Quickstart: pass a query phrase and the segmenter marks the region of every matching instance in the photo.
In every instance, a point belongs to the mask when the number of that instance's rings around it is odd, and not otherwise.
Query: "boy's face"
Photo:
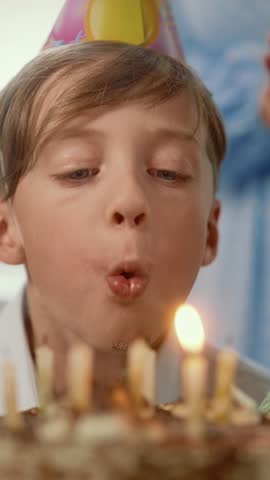
[[[185,134],[192,131],[196,122],[196,115],[186,97],[182,96],[153,107],[137,103],[85,113],[69,123],[42,148],[35,166],[19,183],[12,205],[17,225],[16,241],[23,247],[35,297],[46,315],[62,327],[66,327],[98,349],[123,348],[139,334],[154,343],[164,334],[177,306],[187,298],[201,265],[210,263],[216,254],[218,205],[213,196],[212,168],[205,154],[205,142],[203,129],[196,134],[196,139],[187,139]]]

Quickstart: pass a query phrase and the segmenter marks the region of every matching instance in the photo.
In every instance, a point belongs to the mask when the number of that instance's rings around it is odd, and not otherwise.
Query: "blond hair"
[[[186,64],[170,57],[142,47],[116,42],[103,42],[99,41],[59,47],[42,52],[22,69],[0,94],[0,151],[2,158],[2,182],[5,186],[5,199],[14,195],[19,181],[34,164],[38,150],[46,139],[66,122],[86,110],[102,106],[118,105],[132,101],[140,101],[156,103],[166,101],[184,91],[188,92],[195,104],[198,114],[198,125],[204,122],[207,136],[206,145],[207,154],[213,167],[215,185],[217,180],[219,167],[226,150],[226,138],[222,120],[210,93],[197,76]],[[48,81],[52,86],[56,83],[61,84],[61,93],[47,106],[45,116],[39,122],[39,113],[43,104],[48,100]]]

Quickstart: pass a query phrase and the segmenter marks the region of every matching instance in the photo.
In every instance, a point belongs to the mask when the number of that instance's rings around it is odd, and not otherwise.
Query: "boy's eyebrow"
[[[158,128],[154,128],[147,131],[147,137],[150,141],[155,142],[156,145],[164,144],[172,141],[180,143],[185,142],[193,143],[199,147],[199,141],[194,130],[186,130],[177,128],[159,127]],[[100,138],[104,138],[105,133],[99,130],[93,128],[89,128],[89,125],[78,126],[67,126],[60,130],[55,133],[55,137],[59,140],[72,139],[83,139]]]
[[[97,130],[91,129],[90,128],[85,126],[84,127],[80,126],[76,127],[69,126],[71,127],[65,127],[57,132],[55,136],[59,139],[77,138],[98,137],[102,137],[104,136],[103,132]]]
[[[158,143],[164,143],[170,141],[187,141],[194,142],[197,144],[199,143],[198,140],[195,135],[196,132],[189,130],[178,129],[166,128],[162,127],[164,128],[158,128],[150,132],[150,136],[152,136],[155,140],[157,137]]]

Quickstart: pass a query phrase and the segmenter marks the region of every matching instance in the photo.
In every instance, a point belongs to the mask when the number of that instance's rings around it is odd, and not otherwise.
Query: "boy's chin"
[[[164,333],[158,336],[157,335],[155,339],[151,339],[144,335],[134,336],[134,338],[128,341],[124,341],[120,340],[115,342],[112,347],[113,352],[127,352],[131,344],[137,339],[143,339],[149,346],[151,348],[156,351],[158,351],[166,339],[168,331],[164,332]]]
[[[127,351],[129,347],[129,343],[124,342],[122,341],[118,341],[113,344],[112,349],[115,352],[127,352]]]

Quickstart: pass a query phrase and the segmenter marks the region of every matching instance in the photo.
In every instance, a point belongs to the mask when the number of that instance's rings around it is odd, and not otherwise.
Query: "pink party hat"
[[[167,0],[66,0],[64,5],[49,36],[44,48],[52,47],[65,44],[88,41],[99,40],[108,40],[121,41],[149,47],[161,52],[172,56],[176,58],[183,58],[183,53],[179,41],[174,21]]]

